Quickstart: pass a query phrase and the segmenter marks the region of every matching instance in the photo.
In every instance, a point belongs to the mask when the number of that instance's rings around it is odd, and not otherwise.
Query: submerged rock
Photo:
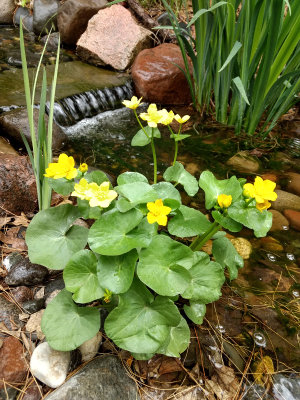
[[[66,378],[70,361],[70,352],[66,351],[67,352],[58,351],[51,348],[47,342],[45,342],[38,345],[33,352],[31,357],[30,366],[31,371],[34,376],[42,382],[48,386],[52,388],[56,388],[64,382]]]
[[[300,196],[300,173],[290,172],[288,173],[287,174],[288,180],[287,189],[288,191]]]
[[[148,49],[141,51],[135,60],[132,69],[132,76],[138,96],[142,96],[145,101],[164,104],[186,104],[191,102],[191,94],[185,77],[183,73],[177,66],[177,65],[184,69],[184,63],[180,49],[176,44],[165,43],[152,49]],[[190,70],[192,74],[191,66]]]
[[[0,154],[7,154],[18,155],[17,151],[11,146],[7,140],[0,136]]]
[[[252,251],[252,246],[250,242],[247,239],[240,237],[232,239],[230,239],[230,240],[239,254],[243,259],[249,259],[250,255]]]
[[[95,359],[86,365],[78,372],[74,375],[64,384],[58,389],[51,393],[47,398],[47,400],[69,400],[67,399],[78,400],[86,399],[93,400],[110,400],[114,399],[123,400],[136,400],[140,399],[135,382],[129,378],[120,360],[114,356],[103,356]]]
[[[298,211],[287,209],[288,210],[284,210],[284,214],[287,219],[289,220],[290,224],[291,227],[299,231],[300,231],[300,211]]]
[[[17,286],[20,285],[24,285],[29,286],[37,284],[42,283],[48,274],[48,270],[46,267],[36,264],[32,264],[27,258],[23,258],[23,260],[18,263],[11,268],[4,281],[9,285]]]
[[[57,15],[57,23],[61,38],[62,42],[71,45],[75,45],[82,34],[83,34],[87,27],[88,21],[101,9],[107,6],[107,0],[67,0],[59,7]]]
[[[228,165],[237,171],[247,173],[255,173],[259,170],[260,166],[259,162],[253,156],[249,155],[247,151],[240,151],[229,159],[226,163]]]
[[[300,211],[300,196],[281,190],[276,190],[277,196],[278,196],[275,202],[272,202],[272,208],[278,211],[282,211],[288,209],[299,211]]]
[[[90,19],[86,30],[77,42],[77,53],[81,58],[89,63],[99,66],[103,66],[108,65],[117,70],[124,70],[129,67],[138,53],[145,48],[150,46],[150,40],[151,32],[137,24],[130,12],[122,6],[116,4],[101,10]]]
[[[272,226],[270,230],[271,231],[277,231],[288,230],[289,228],[289,222],[287,218],[277,210],[269,210],[272,214]]]

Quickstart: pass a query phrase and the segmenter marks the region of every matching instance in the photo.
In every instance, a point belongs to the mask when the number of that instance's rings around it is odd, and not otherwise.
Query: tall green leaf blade
[[[228,65],[238,52],[242,46],[242,44],[240,42],[236,41],[226,60],[221,68],[218,72],[219,72],[223,71],[226,67]]]

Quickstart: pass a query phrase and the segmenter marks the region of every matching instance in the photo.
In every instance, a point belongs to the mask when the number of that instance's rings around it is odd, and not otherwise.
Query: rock
[[[151,32],[136,23],[130,11],[120,5],[116,4],[101,10],[91,18],[85,31],[77,42],[77,53],[81,58],[89,63],[99,66],[103,66],[108,65],[117,70],[124,70],[129,67],[138,53],[145,48],[150,46],[150,40]]]
[[[7,140],[0,136],[0,154],[7,154],[18,155],[17,151],[11,146]]]
[[[8,272],[15,266],[24,260],[24,258],[21,253],[16,252],[12,252],[3,260],[3,264]]]
[[[29,32],[33,32],[33,16],[30,12],[30,9],[26,7],[18,7],[16,11],[13,16],[13,21],[14,25],[20,25],[20,20],[22,17],[23,28]]]
[[[38,339],[43,340],[45,337],[41,329],[41,321],[43,314],[45,310],[43,309],[31,315],[26,325],[26,330],[28,333],[32,333],[35,332],[37,336]]]
[[[259,162],[254,157],[249,155],[247,151],[240,151],[229,159],[226,163],[227,165],[231,166],[234,170],[245,173],[255,173],[259,170],[260,166]]]
[[[272,213],[273,216],[272,221],[272,226],[270,230],[271,231],[277,231],[288,230],[289,228],[289,222],[287,218],[278,211],[276,210],[270,209],[272,210],[268,210]]]
[[[80,345],[79,349],[81,353],[81,357],[83,362],[85,362],[89,361],[95,357],[102,341],[102,333],[98,332],[94,337],[88,340],[81,345]]]
[[[74,375],[63,385],[48,396],[47,400],[68,400],[66,399],[79,400],[85,399],[94,400],[110,400],[114,399],[131,400],[136,400],[140,399],[135,382],[129,378],[120,360],[117,357],[109,356],[100,357],[95,359],[86,365],[78,372]]]
[[[49,35],[46,35],[41,38],[41,43],[45,44],[47,40],[47,51],[51,51],[56,52],[58,47],[59,41],[59,34],[58,32],[54,32]]]
[[[0,17],[0,24],[12,24],[13,20],[13,14],[16,6],[14,0],[4,0],[1,2]]]
[[[38,386],[29,386],[26,390],[25,388],[25,393],[23,397],[22,396],[22,400],[38,400],[42,399],[41,395],[42,391]]]
[[[231,243],[232,243],[239,254],[244,260],[249,258],[252,251],[252,246],[250,242],[247,239],[239,237],[239,238],[230,239]]]
[[[27,365],[24,354],[24,350],[22,345],[19,340],[12,336],[11,336],[4,339],[2,346],[0,349],[0,389],[4,387],[3,381],[9,383],[16,384],[24,381],[26,377],[27,371]]]
[[[19,315],[21,311],[16,305],[8,301],[1,295],[0,296],[0,323],[3,322],[7,328],[9,330],[13,330],[14,328],[18,328],[23,326],[23,324],[19,319]]]
[[[37,264],[33,264],[25,257],[23,260],[11,268],[6,277],[5,282],[9,285],[17,286],[20,285],[27,285],[25,286],[35,285],[43,282],[48,274],[48,269],[45,267]]]
[[[282,211],[288,209],[299,211],[300,211],[300,196],[284,191],[280,190],[275,190],[278,196],[275,202],[272,202],[272,208],[278,211]]]
[[[46,285],[45,288],[45,297],[48,297],[51,293],[55,291],[64,289],[65,288],[65,284],[63,278],[60,278],[53,280]]]
[[[133,63],[132,70],[132,77],[138,96],[143,98],[145,101],[164,104],[186,104],[191,102],[191,96],[187,81],[182,71],[177,66],[184,68],[184,64],[181,53],[180,48],[174,44],[165,43],[152,49],[146,49],[140,52]],[[192,66],[189,71],[192,73]]]
[[[0,129],[8,135],[12,139],[19,144],[23,145],[23,141],[21,137],[20,132],[22,132],[31,146],[31,138],[28,120],[27,109],[16,109],[3,114],[0,118]],[[59,126],[53,121],[53,138],[52,149],[58,151],[67,141],[67,136]],[[39,114],[39,110],[35,109],[33,110],[34,117],[34,123],[37,135],[38,120]],[[47,128],[48,121],[48,117],[49,116],[45,115],[45,123]]]
[[[284,214],[287,219],[289,220],[290,224],[291,227],[299,231],[300,231],[300,211],[298,211],[287,209],[288,210],[284,210]]]
[[[107,0],[67,0],[59,7],[57,15],[57,23],[61,38],[62,42],[69,45],[76,45],[77,41],[87,28],[88,22],[100,9],[104,8],[107,4]]]
[[[249,386],[245,385],[244,390],[242,400],[262,400],[260,399],[268,400],[272,400],[272,399],[267,393],[266,395],[266,391],[265,387],[262,386],[257,384],[252,384]]]
[[[22,307],[26,313],[31,314],[33,314],[39,311],[43,308],[45,303],[44,299],[35,299],[24,302],[22,305]]]
[[[259,239],[260,244],[262,248],[268,251],[272,252],[283,251],[283,247],[278,240],[270,236],[266,236]]]
[[[19,393],[20,392],[16,389],[11,387],[6,386],[6,388],[0,390],[0,400],[16,400]]]
[[[264,180],[270,180],[276,183],[278,182],[278,176],[274,173],[265,173],[261,175],[261,178]]]
[[[10,294],[13,296],[15,302],[19,303],[23,303],[33,299],[33,294],[31,289],[25,286],[20,286],[11,290]]]
[[[30,368],[31,372],[35,377],[48,386],[52,388],[56,388],[62,384],[65,380],[67,375],[70,359],[70,352],[64,352],[55,350],[50,347],[47,342],[45,342],[38,345],[33,352],[31,357],[30,364]]]
[[[35,178],[31,167],[26,156],[17,156],[10,154],[0,154],[0,216],[5,215],[8,211],[18,215],[22,212],[26,213],[35,211],[37,204],[37,198]]]
[[[59,0],[34,0],[33,7],[33,27],[35,34],[39,34],[43,32],[46,33],[50,30],[50,28],[56,25],[56,15],[59,5]]]
[[[299,196],[300,196],[300,173],[290,172],[288,174],[287,172],[288,182],[286,189],[289,191]]]
[[[299,377],[294,376],[288,377],[283,376],[285,375],[279,374],[274,374],[273,377],[273,393],[275,400],[295,400],[300,399],[300,381]]]

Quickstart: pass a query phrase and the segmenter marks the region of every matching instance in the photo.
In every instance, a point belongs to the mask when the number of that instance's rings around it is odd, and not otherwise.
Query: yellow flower
[[[92,182],[94,183],[89,184],[89,188],[86,194],[86,199],[89,200],[89,204],[92,208],[93,207],[99,206],[103,208],[107,208],[110,204],[117,196],[117,192],[114,191],[109,189],[109,182],[103,182],[99,187],[96,183]]]
[[[70,194],[73,196],[79,197],[82,200],[86,199],[86,192],[87,192],[89,188],[89,184],[86,179],[82,178],[79,182],[74,185],[74,191]]]
[[[147,215],[147,219],[150,224],[152,224],[156,222],[160,225],[165,226],[167,225],[167,215],[171,212],[171,208],[163,205],[163,203],[162,199],[158,199],[154,202],[149,202],[147,203],[147,207],[149,211]]]
[[[142,96],[139,100],[136,96],[134,96],[130,99],[132,100],[125,100],[121,103],[128,108],[136,110],[135,109],[144,103],[140,103],[142,99]]]
[[[231,195],[221,194],[217,197],[217,199],[218,203],[221,208],[227,208],[231,205],[232,201],[232,197]]]
[[[166,109],[162,109],[164,110],[161,110],[162,117],[159,123],[163,124],[164,125],[170,125],[174,118],[174,112],[171,110],[169,113]]]
[[[162,119],[165,113],[160,110],[158,112],[156,104],[150,104],[147,110],[147,113],[141,113],[140,116],[142,119],[148,122],[148,126],[152,127],[153,128],[157,127],[157,125]]]
[[[186,122],[190,119],[190,116],[188,115],[186,115],[181,118],[179,115],[180,114],[176,114],[174,117],[177,122],[181,124],[185,123]]]
[[[83,173],[87,172],[88,170],[88,165],[85,163],[81,163],[79,167],[79,171]]]
[[[75,166],[75,162],[73,157],[72,156],[68,157],[65,153],[61,154],[60,155],[57,163],[50,163],[47,169],[46,170],[46,174],[43,175],[46,177],[56,179],[64,178],[64,177],[70,180],[76,177],[78,173],[77,169],[73,166]]]
[[[264,180],[260,177],[256,177],[254,183],[255,184],[246,183],[243,188],[244,189],[243,193],[245,197],[255,198],[256,202],[256,208],[261,211],[270,207],[271,203],[267,200],[274,201],[277,199],[277,195],[274,191],[276,186],[276,183],[269,180]]]

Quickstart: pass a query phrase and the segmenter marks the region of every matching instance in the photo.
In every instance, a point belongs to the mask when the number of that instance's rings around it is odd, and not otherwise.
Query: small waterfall
[[[133,95],[132,81],[127,81],[124,85],[115,87],[88,91],[58,100],[54,105],[54,119],[56,123],[62,126],[70,126],[74,125],[81,120],[85,118],[90,118],[102,112],[115,109],[121,106],[122,101],[126,99],[130,99]],[[47,113],[48,111],[48,103],[47,105]]]

